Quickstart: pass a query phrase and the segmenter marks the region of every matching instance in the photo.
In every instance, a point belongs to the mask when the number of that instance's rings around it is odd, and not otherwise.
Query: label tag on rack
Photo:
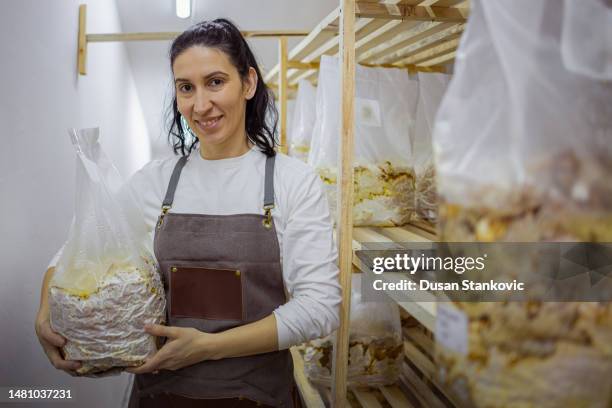
[[[436,319],[435,338],[437,343],[452,351],[466,356],[468,352],[468,319],[465,313],[449,304],[438,303],[437,308]]]
[[[380,106],[377,100],[361,98],[355,98],[355,116],[356,122],[362,125],[371,126],[375,126],[379,127],[382,126]]]

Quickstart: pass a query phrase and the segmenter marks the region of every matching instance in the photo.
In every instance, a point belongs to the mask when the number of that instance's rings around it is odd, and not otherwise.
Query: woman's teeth
[[[206,128],[214,127],[221,118],[222,117],[218,117],[213,119],[205,121],[196,121],[201,127]]]

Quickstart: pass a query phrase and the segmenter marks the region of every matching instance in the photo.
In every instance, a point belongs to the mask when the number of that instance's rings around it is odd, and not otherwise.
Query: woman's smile
[[[197,128],[204,133],[214,131],[220,128],[223,115],[219,115],[219,116],[207,118],[197,119],[193,119],[194,123],[195,123]]]

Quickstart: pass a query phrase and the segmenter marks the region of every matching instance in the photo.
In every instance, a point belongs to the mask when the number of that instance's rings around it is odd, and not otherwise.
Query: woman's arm
[[[321,180],[313,169],[305,166],[301,169],[296,166],[295,171],[281,186],[284,216],[283,247],[283,275],[286,289],[290,296],[290,301],[278,307],[274,312],[278,325],[279,348],[284,349],[303,342],[328,335],[339,326],[339,307],[341,300],[341,291],[338,279],[337,252],[333,237],[333,226],[326,195]]]
[[[278,350],[278,340],[276,319],[273,313],[258,321],[231,329],[225,331],[217,334],[209,340],[212,354],[212,359],[217,359],[233,357],[237,357],[270,352]]]

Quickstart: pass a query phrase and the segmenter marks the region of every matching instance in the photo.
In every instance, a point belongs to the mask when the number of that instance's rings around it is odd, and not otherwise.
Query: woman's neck
[[[203,159],[208,160],[218,160],[242,156],[250,150],[251,145],[246,137],[240,138],[240,142],[228,144],[202,145],[200,142],[200,154]]]

